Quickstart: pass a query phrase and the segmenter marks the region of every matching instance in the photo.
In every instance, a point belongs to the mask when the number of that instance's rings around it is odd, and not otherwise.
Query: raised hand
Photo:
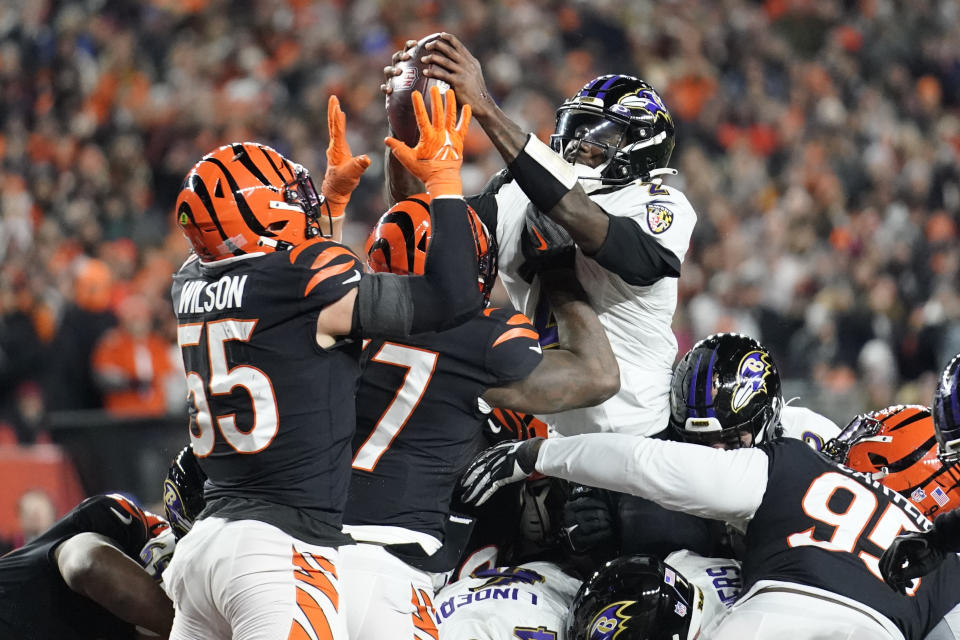
[[[410,58],[410,50],[414,48],[418,42],[417,40],[407,40],[404,45],[403,49],[394,53],[391,59],[391,64],[383,68],[384,82],[380,86],[380,91],[386,95],[390,95],[393,90],[391,82],[392,78],[401,74],[402,70],[397,67],[398,63],[402,61]]]
[[[462,195],[460,172],[463,156],[463,145],[471,117],[470,105],[464,105],[459,123],[456,118],[457,102],[452,90],[447,90],[444,102],[441,102],[440,90],[435,86],[430,88],[432,117],[428,118],[422,94],[416,90],[412,95],[414,111],[420,135],[417,145],[411,148],[401,141],[391,137],[385,138],[385,143],[399,162],[412,174],[424,183],[429,193],[435,197],[446,195]]]
[[[459,101],[463,104],[470,104],[479,119],[486,114],[493,102],[486,87],[480,63],[455,35],[442,32],[441,37],[426,44],[428,54],[422,58],[423,63],[430,65],[424,72],[425,76],[446,82],[453,88]]]
[[[345,115],[341,109],[337,96],[331,95],[328,102],[328,115],[329,144],[326,151],[327,167],[321,188],[322,193],[329,204],[331,216],[334,220],[343,216],[351,195],[358,184],[363,173],[370,166],[371,160],[367,155],[353,156],[346,139]]]

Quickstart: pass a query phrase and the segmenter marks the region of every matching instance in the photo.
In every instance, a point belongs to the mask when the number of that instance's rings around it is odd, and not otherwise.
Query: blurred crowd
[[[960,347],[958,215],[960,211],[960,6],[953,0],[630,0],[500,0],[496,2],[401,0],[33,0],[0,4],[0,420],[9,436],[27,442],[43,437],[51,413],[101,407],[121,415],[182,413],[184,392],[168,295],[171,274],[187,255],[187,245],[173,224],[172,207],[184,174],[204,153],[229,140],[265,141],[321,176],[325,167],[327,96],[335,92],[344,106],[351,148],[375,159],[351,203],[347,240],[359,247],[370,225],[382,212],[383,67],[405,40],[441,30],[457,33],[483,64],[488,87],[510,116],[545,140],[553,130],[555,107],[596,74],[619,72],[642,76],[663,93],[679,127],[672,184],[684,190],[700,216],[683,272],[675,326],[682,352],[707,333],[726,329],[755,335],[771,349],[791,390],[841,424],[858,411],[902,401],[929,402],[935,374]],[[476,124],[468,141],[465,190],[478,190],[503,164]]]

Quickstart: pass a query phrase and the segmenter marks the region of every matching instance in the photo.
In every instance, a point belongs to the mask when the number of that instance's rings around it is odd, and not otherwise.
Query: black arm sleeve
[[[629,218],[607,214],[609,221],[608,233],[600,249],[593,257],[600,265],[619,276],[630,285],[650,286],[664,277],[680,277],[680,261],[677,256],[649,235],[643,232],[635,221]]]
[[[935,519],[933,528],[930,532],[933,545],[940,550],[946,553],[960,553],[960,510],[954,510],[939,516]]]
[[[478,265],[476,245],[466,212],[466,203],[460,198],[435,198],[431,203],[432,232],[423,276],[397,276],[385,273],[365,275],[360,283],[357,303],[354,308],[354,332],[366,337],[399,337],[429,331],[440,331],[460,324],[477,314],[482,309],[482,298],[478,285]]]
[[[498,207],[496,199],[496,195],[504,185],[512,181],[512,175],[505,169],[492,176],[479,194],[466,197],[466,202],[477,214],[486,227],[489,233],[495,236],[497,227],[498,215]]]

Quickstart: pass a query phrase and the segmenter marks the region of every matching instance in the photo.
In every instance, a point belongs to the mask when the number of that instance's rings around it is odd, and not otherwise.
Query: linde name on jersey
[[[178,314],[193,314],[241,307],[244,290],[248,275],[225,275],[216,281],[196,280],[187,281],[181,289],[178,307]]]
[[[438,625],[451,616],[458,609],[478,603],[493,600],[503,600],[520,601],[534,605],[538,605],[538,596],[534,593],[515,587],[500,587],[492,586],[470,593],[464,593],[451,596],[439,604],[435,610],[435,618]]]

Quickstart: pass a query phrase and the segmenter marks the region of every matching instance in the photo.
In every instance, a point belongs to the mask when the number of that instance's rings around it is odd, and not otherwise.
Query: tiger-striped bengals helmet
[[[286,158],[270,147],[252,142],[242,142],[223,146],[207,154],[188,173],[181,188],[176,205],[176,221],[202,261],[213,261],[249,253],[287,250],[321,233],[318,222],[323,200],[316,190],[307,170]]]
[[[932,416],[928,408],[921,405],[897,405],[858,416],[834,439],[825,446],[825,453],[853,470],[871,474],[875,480],[908,498],[928,517],[960,507],[960,471],[955,464],[944,463],[937,455],[937,444]]]
[[[367,238],[365,249],[368,267],[375,272],[388,272],[404,275],[423,275],[431,236],[430,195],[424,193],[414,195],[398,202],[381,217]],[[495,237],[490,234],[473,209],[468,206],[468,211],[477,253],[479,270],[478,286],[487,305],[497,274],[497,251]]]

